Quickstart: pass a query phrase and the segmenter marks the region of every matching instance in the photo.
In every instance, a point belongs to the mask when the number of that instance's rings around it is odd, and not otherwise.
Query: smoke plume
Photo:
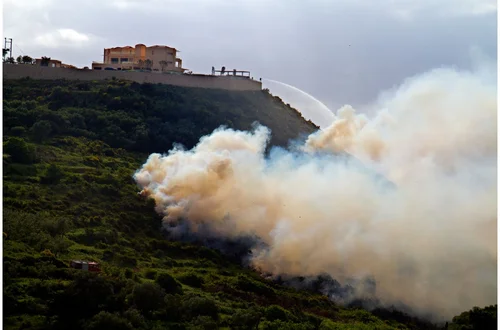
[[[203,237],[205,228],[221,237],[231,239],[243,236],[256,236],[263,243],[253,247],[251,264],[264,273],[304,276],[330,275],[340,285],[348,284],[353,296],[360,299],[376,298],[383,304],[398,304],[411,307],[416,313],[430,313],[446,319],[472,307],[496,303],[497,259],[496,228],[497,135],[496,84],[480,73],[440,69],[408,80],[400,87],[383,95],[376,104],[379,111],[372,119],[358,113],[349,105],[339,109],[331,126],[308,137],[302,146],[289,150],[273,148],[268,156],[265,152],[270,133],[266,127],[257,126],[250,133],[221,128],[206,136],[191,150],[175,148],[165,155],[152,154],[135,176],[143,194],[156,200],[157,212],[165,215],[164,221],[172,226],[180,222],[187,223],[191,231]],[[389,186],[377,174],[382,174],[395,185]],[[355,157],[344,156],[345,151]]]

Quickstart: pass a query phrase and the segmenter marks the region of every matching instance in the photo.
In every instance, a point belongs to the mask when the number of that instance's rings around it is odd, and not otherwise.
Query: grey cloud
[[[397,2],[386,0],[374,1],[320,1],[310,2],[281,0],[268,3],[263,1],[157,1],[116,0],[103,3],[95,0],[83,2],[69,1],[41,1],[39,5],[15,5],[9,0],[6,5],[4,36],[14,37],[14,45],[33,56],[50,56],[80,66],[89,66],[92,62],[101,60],[103,47],[137,44],[167,44],[180,49],[184,66],[196,72],[209,73],[211,66],[250,70],[255,78],[270,78],[291,84],[315,96],[331,108],[336,108],[346,103],[358,106],[373,100],[380,91],[400,83],[406,77],[444,65],[470,67],[470,47],[478,47],[488,56],[496,59],[496,5],[488,0],[433,1],[429,0]],[[55,32],[60,29],[70,29],[89,37],[89,41],[74,45],[62,42],[55,50],[33,42],[37,36]]]

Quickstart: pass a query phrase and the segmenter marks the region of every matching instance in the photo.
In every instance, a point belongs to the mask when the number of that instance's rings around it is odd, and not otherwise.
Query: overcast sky
[[[102,60],[103,48],[143,43],[147,45],[164,44],[180,49],[183,66],[195,72],[209,73],[212,66],[251,71],[252,76],[273,79],[298,87],[319,99],[332,109],[346,103],[354,105],[363,104],[375,98],[380,91],[400,83],[404,78],[439,66],[450,65],[467,68],[470,64],[471,49],[475,48],[496,59],[497,53],[497,0],[276,0],[271,1],[259,0],[104,0],[4,0],[4,37],[14,38],[14,55],[24,54],[34,57],[49,56],[77,66],[90,66],[92,61]]]

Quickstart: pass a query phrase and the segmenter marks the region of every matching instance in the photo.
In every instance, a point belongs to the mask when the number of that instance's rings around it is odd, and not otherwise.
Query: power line
[[[20,52],[23,57],[25,54],[23,50],[18,46],[16,44],[16,47]]]

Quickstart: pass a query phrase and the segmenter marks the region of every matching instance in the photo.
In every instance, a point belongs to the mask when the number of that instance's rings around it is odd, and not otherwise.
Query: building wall
[[[166,46],[157,46],[147,47],[142,44],[136,44],[135,48],[129,46],[104,49],[103,62],[92,62],[92,69],[102,70],[109,67],[109,68],[131,70],[129,69],[139,68],[138,63],[140,60],[144,61],[148,59],[152,61],[152,65],[151,69],[155,71],[172,71],[183,72],[182,65],[182,60],[176,58],[177,56],[177,49]],[[167,65],[159,64],[163,61],[167,62]]]
[[[104,63],[112,64],[116,64],[120,63],[124,61],[134,61],[135,53],[135,49],[130,47],[125,47],[123,48],[117,48],[105,49],[104,52]]]
[[[152,69],[156,71],[162,71],[162,65],[159,63],[166,60],[167,64],[164,68],[163,66],[164,71],[181,71],[181,68],[176,68],[176,51],[174,48],[158,46],[156,47],[150,47],[146,48],[146,59],[149,59],[153,62]]]
[[[135,46],[135,61],[144,60],[146,59],[146,46],[143,44],[138,44],[136,45]]]
[[[103,70],[106,68],[112,68],[116,70],[131,70],[138,66],[131,62],[124,62],[116,64],[111,64],[95,63],[96,62],[92,63],[92,69],[95,70]]]
[[[27,77],[34,79],[57,79],[80,80],[92,81],[93,80],[102,80],[115,78],[133,81],[140,83],[157,83],[189,87],[208,88],[241,91],[258,91],[262,89],[262,83],[248,78],[225,76],[199,75],[174,74],[155,72],[105,71],[107,70],[88,70],[44,67],[35,65],[21,65],[3,64],[3,79],[19,79]]]
[[[48,67],[62,67],[63,65],[61,61],[57,60],[55,60],[51,59],[48,63]],[[35,65],[40,66],[41,66],[42,62],[42,59],[40,58],[35,60]]]

